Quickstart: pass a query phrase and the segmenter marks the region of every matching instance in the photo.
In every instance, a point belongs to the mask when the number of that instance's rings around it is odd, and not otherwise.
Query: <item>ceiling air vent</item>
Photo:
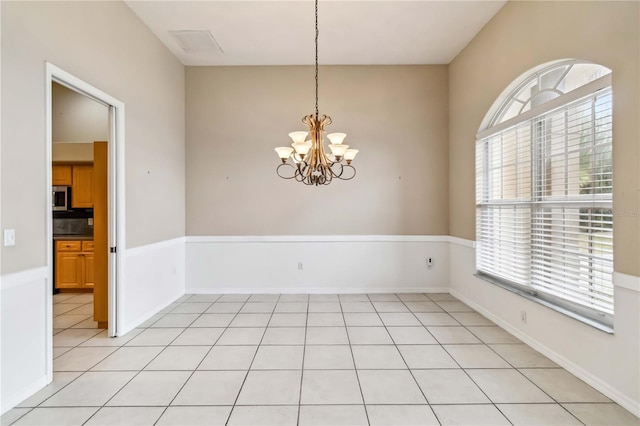
[[[223,51],[209,30],[170,30],[169,33],[186,53],[218,52],[223,53]]]

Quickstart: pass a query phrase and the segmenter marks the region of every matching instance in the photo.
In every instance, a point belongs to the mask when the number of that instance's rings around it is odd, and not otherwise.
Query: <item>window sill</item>
[[[573,319],[595,328],[608,334],[614,334],[614,329],[612,325],[604,323],[594,320],[594,319],[571,310],[540,297],[529,293],[514,286],[493,277],[487,275],[477,271],[474,276],[484,281],[488,282],[525,298],[529,300],[542,305],[555,311],[565,315]]]

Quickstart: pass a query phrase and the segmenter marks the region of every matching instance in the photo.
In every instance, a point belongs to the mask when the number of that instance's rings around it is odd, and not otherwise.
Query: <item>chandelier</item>
[[[323,142],[323,136],[326,126],[330,125],[332,121],[330,117],[325,115],[320,116],[318,106],[318,0],[315,0],[315,114],[303,116],[302,122],[308,127],[310,131],[298,131],[289,133],[289,137],[293,140],[291,147],[280,147],[274,148],[282,162],[277,168],[277,175],[285,179],[294,179],[307,185],[329,185],[334,179],[349,180],[355,176],[356,170],[351,164],[359,150],[349,149],[349,145],[342,144],[347,134],[343,133],[334,133],[328,134],[330,154],[326,154]]]

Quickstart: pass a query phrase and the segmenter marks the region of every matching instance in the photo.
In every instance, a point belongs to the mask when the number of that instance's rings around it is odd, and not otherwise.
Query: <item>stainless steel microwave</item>
[[[65,211],[69,209],[70,205],[70,186],[53,186],[52,197],[52,207],[53,211]]]

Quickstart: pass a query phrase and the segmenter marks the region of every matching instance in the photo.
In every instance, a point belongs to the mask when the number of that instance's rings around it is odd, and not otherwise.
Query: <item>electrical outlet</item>
[[[4,232],[4,246],[15,246],[16,242],[15,233],[15,229],[5,229]]]
[[[298,262],[298,270],[303,270],[303,264],[302,262]]]
[[[526,324],[527,322],[527,315],[526,311],[522,310],[524,311],[521,311],[521,319],[522,323]]]
[[[433,258],[429,257],[427,258],[426,259],[426,266],[430,268],[433,266]]]

